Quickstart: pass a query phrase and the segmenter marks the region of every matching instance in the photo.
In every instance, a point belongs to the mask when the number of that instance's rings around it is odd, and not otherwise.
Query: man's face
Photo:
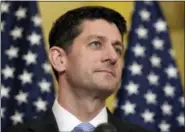
[[[80,88],[93,91],[95,90],[98,91],[108,92],[109,94],[116,90],[120,81],[121,77],[122,70],[123,64],[123,51],[124,51],[122,43],[122,38],[118,29],[115,24],[108,22],[104,20],[98,19],[96,20],[86,20],[81,24],[82,31],[79,36],[74,39],[70,52],[67,56],[67,64],[65,74],[66,72],[66,79],[71,86],[75,88]]]

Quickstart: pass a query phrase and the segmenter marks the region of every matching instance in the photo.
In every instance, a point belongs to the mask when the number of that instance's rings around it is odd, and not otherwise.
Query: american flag
[[[52,105],[54,98],[53,78],[52,77],[51,67],[48,61],[47,54],[45,49],[44,40],[42,35],[41,24],[41,18],[38,11],[37,4],[35,1],[31,2],[22,2],[3,1],[1,4],[1,49],[2,47],[1,54],[2,61],[1,68],[2,68],[1,75],[1,127],[2,131],[6,128],[16,124],[21,123],[32,118],[37,116],[46,111],[48,107]]]
[[[179,76],[179,73],[176,67],[175,61],[174,54],[172,49],[168,31],[168,27],[159,5],[156,1],[143,1],[141,2],[135,2],[135,6],[132,18],[132,22],[131,29],[129,33],[128,46],[125,57],[125,67],[123,70],[121,86],[117,94],[117,99],[114,113],[123,119],[139,125],[151,131],[156,132],[184,132],[184,99],[182,91],[182,87]]]

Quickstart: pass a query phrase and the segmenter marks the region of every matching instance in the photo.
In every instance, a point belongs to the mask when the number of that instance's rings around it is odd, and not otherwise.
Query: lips
[[[98,70],[95,72],[105,72],[110,74],[115,77],[115,72],[114,72],[110,70]]]

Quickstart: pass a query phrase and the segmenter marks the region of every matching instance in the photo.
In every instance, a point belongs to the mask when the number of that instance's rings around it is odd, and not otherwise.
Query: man
[[[131,124],[125,121],[123,121],[113,116],[105,106],[105,101],[117,88],[121,79],[122,69],[124,64],[123,57],[124,51],[123,40],[123,36],[126,32],[126,23],[123,17],[118,13],[110,9],[104,7],[88,6],[79,8],[69,11],[57,19],[50,32],[49,39],[50,46],[49,53],[49,57],[57,78],[59,86],[57,96],[53,106],[44,116],[36,118],[31,121],[24,124],[13,127],[12,131],[21,132],[65,132],[69,131],[80,132],[92,132],[94,128],[103,123],[108,123],[114,126],[117,132],[141,132],[145,130],[136,125]]]

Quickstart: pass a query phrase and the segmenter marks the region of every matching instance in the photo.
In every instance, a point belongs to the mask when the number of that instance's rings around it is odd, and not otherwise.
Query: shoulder
[[[30,120],[25,122],[26,123],[16,125],[9,128],[4,132],[50,132],[48,131],[57,132],[58,130],[58,128],[53,114],[52,111],[47,111],[47,112],[40,116],[36,118],[34,118]]]
[[[109,110],[108,113],[109,123],[113,124],[116,128],[118,132],[122,131],[127,132],[148,132],[147,130],[143,128],[136,124],[133,124],[127,121],[121,119],[112,114]]]
[[[143,128],[136,124],[133,124],[127,121],[119,119],[120,118],[115,117],[116,119],[115,118],[118,127],[120,130],[124,130],[127,129],[128,131],[129,132],[149,132],[147,130]]]
[[[6,131],[5,129],[5,132],[31,132],[31,130],[29,130],[29,128],[31,124],[34,124],[40,121],[39,120],[37,117],[36,119],[32,119],[23,123],[19,124],[18,124],[14,126],[9,127]]]

